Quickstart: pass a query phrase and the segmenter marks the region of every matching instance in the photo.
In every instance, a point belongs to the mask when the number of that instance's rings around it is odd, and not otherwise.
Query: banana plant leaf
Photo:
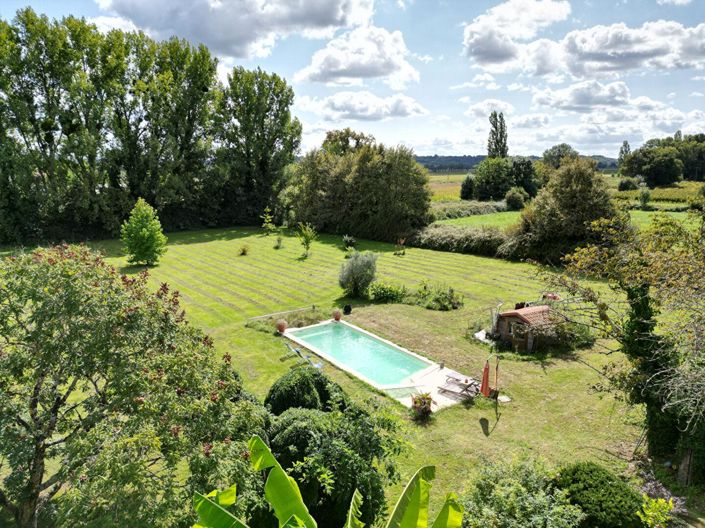
[[[394,509],[387,523],[386,528],[428,528],[428,512],[430,485],[430,481],[435,478],[435,466],[426,466],[419,469],[407,484]]]
[[[451,493],[446,496],[444,505],[441,511],[431,527],[434,528],[460,528],[462,524],[463,508],[461,504],[459,503],[457,495]]]
[[[363,501],[361,493],[355,488],[351,501],[350,507],[346,518],[346,522],[343,528],[364,528],[365,524],[360,521],[361,509]]]
[[[297,484],[294,479],[288,476],[261,438],[254,436],[249,440],[249,445],[251,461],[255,470],[271,469],[265,484],[265,498],[272,507],[279,522],[279,527],[284,528],[293,516],[303,524],[299,525],[306,528],[317,528],[316,522],[310,514],[303,500]]]
[[[198,515],[200,521],[192,528],[249,528],[246,524],[236,518],[222,506],[216,502],[218,500],[217,495],[218,492],[211,492],[208,497],[196,492],[193,501],[194,508]],[[226,506],[234,503],[234,496],[232,502],[228,503],[230,499],[230,493],[225,498],[222,504]],[[227,493],[232,489],[234,494],[234,488],[229,488],[225,493]]]

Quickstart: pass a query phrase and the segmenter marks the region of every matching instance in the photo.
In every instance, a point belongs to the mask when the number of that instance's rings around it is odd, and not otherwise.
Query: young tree
[[[505,158],[508,156],[507,133],[505,120],[502,112],[493,111],[490,115],[489,119],[491,127],[488,140],[488,158]]]
[[[220,485],[221,479],[238,481],[238,488],[259,489],[246,462],[239,458],[248,437],[263,430],[267,420],[264,408],[242,390],[241,381],[230,365],[229,355],[219,361],[208,336],[186,323],[177,292],[163,284],[156,294],[148,289],[147,273],[132,278],[120,275],[99,256],[83,246],[60,246],[6,258],[0,264],[0,459],[2,466],[0,509],[12,517],[19,528],[36,528],[39,514],[50,516],[57,507],[59,526],[154,526],[162,528],[191,525],[186,503],[193,490]]]
[[[564,161],[568,161],[578,157],[578,152],[569,145],[564,143],[553,146],[545,151],[544,151],[542,161],[557,170],[562,165]]]
[[[474,179],[475,197],[479,200],[501,200],[514,185],[514,180],[510,172],[511,165],[508,159],[504,158],[487,158],[478,164],[474,171],[475,172]]]
[[[543,187],[531,204],[523,212],[519,231],[514,236],[512,240],[515,245],[506,247],[517,253],[513,256],[557,262],[565,255],[573,251],[578,245],[586,243],[589,239],[591,222],[603,218],[612,218],[616,213],[603,179],[594,171],[594,162],[586,159],[575,158],[571,160],[564,160],[562,166],[551,177],[547,185]]]
[[[626,140],[624,140],[622,145],[620,148],[618,158],[618,167],[621,168],[626,158],[631,152],[630,143]]]
[[[299,223],[296,235],[304,249],[303,257],[306,258],[309,256],[312,244],[318,236],[315,228],[311,224],[307,223]]]
[[[161,224],[154,209],[141,197],[136,203],[128,219],[123,223],[121,231],[121,238],[130,263],[136,264],[142,263],[152,267],[166,251],[167,238],[163,233]]]

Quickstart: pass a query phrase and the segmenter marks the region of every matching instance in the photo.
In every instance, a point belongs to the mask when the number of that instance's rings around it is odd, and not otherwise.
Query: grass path
[[[501,361],[500,386],[514,401],[497,409],[485,403],[467,407],[460,405],[438,412],[433,423],[424,427],[409,422],[406,410],[348,374],[326,364],[324,370],[358,400],[370,398],[383,403],[404,420],[409,452],[400,462],[403,481],[421,464],[437,464],[439,474],[433,489],[433,504],[436,508],[447,491],[462,491],[470,474],[487,459],[505,459],[525,450],[545,457],[553,464],[587,457],[622,469],[639,431],[638,411],[630,411],[608,398],[601,399],[589,390],[599,379],[595,371],[607,360],[598,351],[584,351],[572,357],[538,359],[507,355]],[[339,237],[323,236],[314,244],[309,259],[301,259],[302,248],[293,236],[285,236],[282,250],[273,249],[274,238],[262,236],[257,229],[239,228],[170,234],[169,249],[158,266],[150,270],[152,283],[168,282],[182,293],[188,319],[213,335],[218,353],[229,352],[248,389],[262,399],[273,381],[293,366],[291,360],[283,360],[284,348],[279,337],[243,327],[249,317],[316,304],[326,310],[345,302],[336,281],[344,256]],[[479,376],[489,349],[464,337],[470,322],[486,316],[499,301],[511,306],[515,301],[535,299],[543,289],[534,267],[526,264],[412,248],[403,257],[393,256],[393,245],[362,241],[359,249],[379,252],[378,277],[413,288],[423,279],[448,283],[465,296],[465,308],[447,314],[404,305],[356,305],[350,321],[423,355],[469,375]],[[140,268],[127,267],[116,240],[94,244],[105,251],[110,262],[131,274]],[[243,243],[250,247],[248,256],[238,256]],[[398,484],[390,493],[401,490]]]

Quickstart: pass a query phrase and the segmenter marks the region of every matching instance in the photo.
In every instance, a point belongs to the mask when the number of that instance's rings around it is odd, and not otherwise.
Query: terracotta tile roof
[[[514,310],[503,312],[498,315],[501,317],[515,317],[520,319],[527,324],[532,325],[547,325],[552,323],[549,306],[543,305],[538,306],[532,306]]]

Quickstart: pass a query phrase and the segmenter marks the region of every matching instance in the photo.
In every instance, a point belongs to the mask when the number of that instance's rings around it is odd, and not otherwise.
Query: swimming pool
[[[413,377],[437,366],[431,361],[346,322],[328,321],[303,328],[294,328],[286,331],[286,336],[342,369],[348,371],[377,388],[384,389],[411,385]]]

